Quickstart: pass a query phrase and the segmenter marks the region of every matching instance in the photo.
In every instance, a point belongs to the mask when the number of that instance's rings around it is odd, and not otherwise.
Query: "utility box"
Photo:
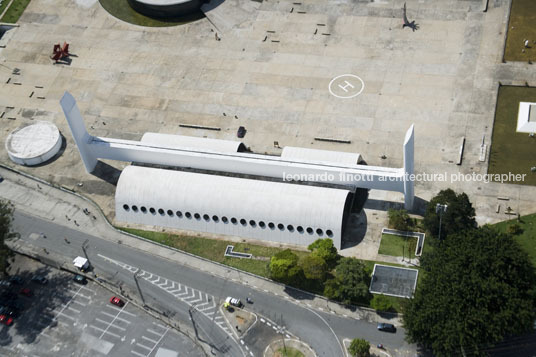
[[[73,261],[74,266],[80,270],[81,271],[85,272],[89,270],[89,266],[90,268],[89,262],[86,258],[78,256]]]

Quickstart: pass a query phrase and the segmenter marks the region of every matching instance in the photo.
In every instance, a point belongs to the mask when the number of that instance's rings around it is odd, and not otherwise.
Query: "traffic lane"
[[[340,342],[333,334],[325,322],[307,308],[290,302],[283,298],[274,298],[273,294],[267,293],[239,284],[234,283],[182,265],[177,270],[177,263],[161,258],[157,258],[144,252],[101,239],[87,234],[24,214],[19,213],[14,223],[23,222],[19,232],[27,234],[40,230],[47,234],[47,239],[38,240],[36,243],[61,251],[81,252],[81,248],[74,248],[88,239],[90,243],[86,250],[91,260],[98,261],[96,255],[100,252],[111,255],[116,259],[129,264],[163,276],[174,276],[176,280],[195,288],[199,288],[216,296],[222,296],[227,295],[241,297],[249,295],[255,296],[256,303],[251,307],[254,311],[271,319],[286,327],[297,336],[311,345],[320,355],[333,356],[341,354]],[[352,325],[351,329],[343,328],[334,328],[334,330],[344,332],[343,336],[347,335],[349,331],[355,330],[358,320],[329,316],[332,324],[338,325],[345,320],[344,326]],[[374,324],[361,322],[367,324],[362,327],[363,333],[367,334],[371,331],[377,332]],[[63,235],[68,235],[72,245],[61,244],[54,247],[56,241],[61,243]],[[379,336],[373,340],[380,340],[383,336]]]
[[[50,252],[75,257],[79,255],[84,256],[82,245],[87,241],[87,246],[85,250],[95,272],[112,277],[111,281],[118,289],[120,285],[128,285],[130,291],[134,294],[139,294],[134,278],[134,274],[126,270],[102,260],[99,256],[101,252],[114,256],[128,248],[126,256],[122,256],[123,261],[130,262],[129,255],[134,253],[144,257],[146,253],[125,247],[82,232],[60,226],[20,212],[16,212],[13,226],[15,230],[21,233],[21,238],[40,248],[45,248]],[[145,299],[149,306],[155,307],[158,312],[163,312],[168,316],[172,315],[181,321],[196,323],[197,331],[201,339],[214,345],[216,349],[237,356],[243,355],[241,348],[235,340],[219,328],[213,329],[212,322],[199,316],[193,321],[190,316],[188,305],[183,303],[165,291],[155,288],[142,279],[138,279],[139,286]],[[28,237],[33,233],[44,233],[40,237],[34,240]],[[148,261],[154,262],[154,256],[149,256]],[[177,271],[176,264],[170,271]],[[137,264],[136,269],[141,267],[145,264]],[[211,336],[206,335],[205,331],[209,332]],[[172,262],[165,260],[163,261],[173,264]],[[65,242],[66,236],[69,242]]]

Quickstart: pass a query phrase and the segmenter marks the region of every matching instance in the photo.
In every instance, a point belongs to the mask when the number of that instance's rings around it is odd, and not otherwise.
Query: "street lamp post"
[[[436,213],[439,214],[440,221],[439,222],[439,240],[441,245],[442,240],[441,239],[441,230],[442,216],[445,212],[446,213],[448,205],[446,204],[439,204],[439,202],[436,206]]]

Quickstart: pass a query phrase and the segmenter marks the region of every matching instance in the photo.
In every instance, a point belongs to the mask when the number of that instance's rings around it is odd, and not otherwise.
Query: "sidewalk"
[[[15,205],[16,209],[83,232],[89,232],[106,240],[122,244],[175,262],[210,274],[217,277],[231,280],[286,299],[303,307],[359,320],[366,320],[372,322],[388,322],[397,325],[401,325],[400,315],[392,314],[390,320],[380,316],[372,309],[351,306],[347,307],[319,296],[288,287],[270,280],[217,263],[128,234],[116,230],[105,218],[98,207],[91,201],[77,194],[64,189],[53,187],[44,181],[36,178],[31,178],[0,165],[0,174],[6,179],[0,185],[0,197],[9,200]],[[89,214],[83,212],[87,209]],[[285,291],[291,291],[290,295]]]

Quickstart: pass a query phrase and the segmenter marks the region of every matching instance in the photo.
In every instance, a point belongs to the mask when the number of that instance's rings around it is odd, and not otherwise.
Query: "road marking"
[[[147,331],[158,336],[161,336],[161,333],[155,331],[150,329],[147,329]]]
[[[136,345],[143,348],[149,350],[147,351],[152,351],[152,350],[151,348],[146,346],[139,343],[136,343]]]
[[[108,334],[115,337],[119,339],[121,339],[121,336],[118,335],[110,332],[98,327],[93,325],[88,325],[92,328],[99,331],[102,331],[102,333],[101,337],[98,338],[101,339],[104,334]]]
[[[149,353],[148,356],[152,353],[157,346],[162,340],[169,330],[169,326],[160,338],[156,343]]]
[[[131,354],[132,353],[140,357],[146,357],[148,356],[137,352],[133,350],[131,350]]]
[[[161,328],[165,329],[169,328],[168,327],[153,321],[153,324]]]
[[[266,320],[263,318],[259,319],[261,320],[261,322],[265,323]]]
[[[149,338],[145,336],[142,335],[141,338],[149,341],[153,343],[153,344],[157,343],[157,341]]]
[[[73,308],[69,306],[68,309],[75,312],[79,314],[81,311]]]
[[[62,315],[60,316],[65,317],[73,321],[76,321],[76,319],[70,316],[65,314],[66,313],[60,312],[56,315],[58,316]],[[57,318],[53,318],[56,320],[57,322]]]
[[[265,323],[270,327],[273,326],[268,322]]]
[[[107,307],[113,309],[117,311],[121,311],[121,309],[111,305],[104,305]],[[125,310],[126,311],[122,311],[123,314],[125,314],[135,317],[137,317],[137,315],[136,315]]]
[[[63,314],[63,312],[68,306],[71,301],[77,296],[81,289],[81,287],[71,298],[64,306],[62,310],[52,319],[53,321],[56,320],[57,322],[57,316],[59,316],[61,314],[66,317],[75,321],[75,319],[67,315]]]
[[[81,305],[82,307],[86,307],[88,305],[75,300],[74,300],[71,302]]]
[[[99,338],[100,340],[104,334],[113,323],[117,319],[122,320],[118,318],[119,314],[121,314],[122,310],[128,305],[128,301],[117,314],[118,315],[114,317],[114,318],[110,323],[110,324],[102,334]]]
[[[127,320],[120,318],[115,315],[113,315],[103,311],[101,311],[101,313],[113,318],[115,318],[120,321],[122,321],[128,324],[132,323],[131,322]]]
[[[96,318],[95,320],[100,322],[106,324],[106,325],[110,323],[109,321],[101,320],[103,319]]]

